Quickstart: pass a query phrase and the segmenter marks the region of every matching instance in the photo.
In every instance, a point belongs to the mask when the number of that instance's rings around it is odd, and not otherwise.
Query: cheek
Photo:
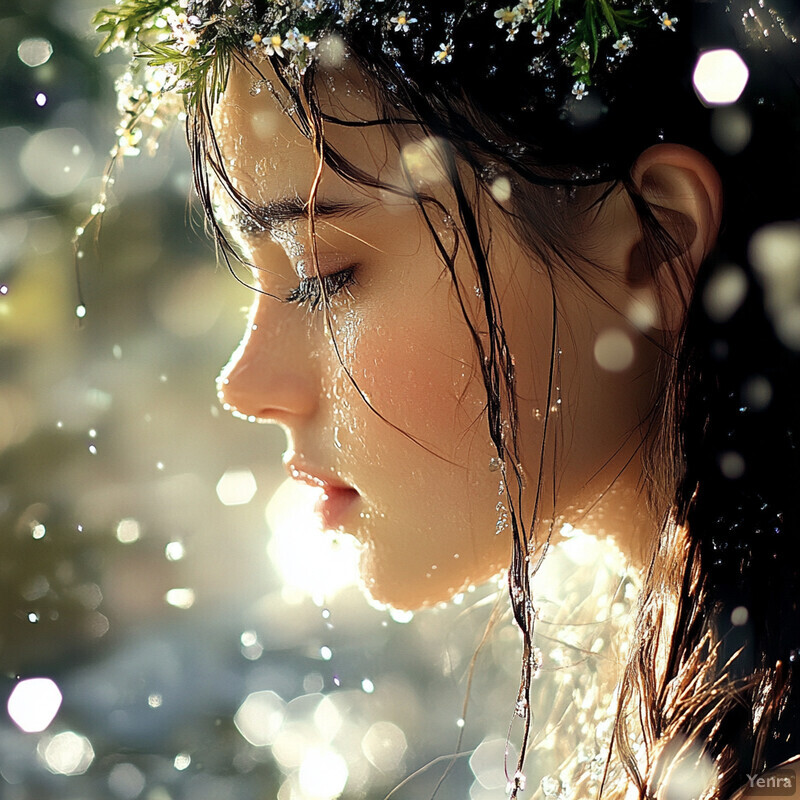
[[[466,429],[475,428],[485,406],[485,393],[477,366],[477,359],[465,322],[449,313],[442,314],[427,306],[423,308],[406,308],[404,313],[377,320],[369,314],[353,314],[345,324],[336,326],[343,364],[376,412],[392,425],[449,458],[455,458]]]

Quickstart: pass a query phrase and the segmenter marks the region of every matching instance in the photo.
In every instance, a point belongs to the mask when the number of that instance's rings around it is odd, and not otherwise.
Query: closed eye
[[[302,278],[297,286],[284,298],[284,302],[307,306],[309,310],[313,311],[323,304],[355,283],[355,264],[332,274],[319,277],[314,276]]]

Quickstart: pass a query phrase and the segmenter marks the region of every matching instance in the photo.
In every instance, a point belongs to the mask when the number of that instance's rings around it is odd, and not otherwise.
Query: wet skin
[[[452,282],[415,203],[406,197],[350,185],[324,168],[317,195],[316,246],[320,273],[328,290],[328,308],[285,301],[299,285],[307,290],[316,279],[308,221],[302,212],[319,167],[311,145],[267,91],[252,95],[253,72],[237,65],[214,113],[214,126],[229,178],[238,190],[276,220],[272,232],[242,222],[241,209],[220,190],[218,212],[253,264],[257,287],[245,336],[219,380],[222,402],[243,417],[280,424],[288,435],[285,461],[303,481],[325,483],[332,497],[327,521],[363,542],[362,577],[374,599],[406,609],[444,600],[508,567],[511,536],[507,528],[497,533],[500,473],[494,469],[485,411],[486,397],[474,345]],[[613,327],[637,335],[618,310],[630,299],[606,274],[595,286],[615,308],[573,279],[555,280],[520,247],[495,208],[492,267],[517,373],[523,468],[527,481],[522,510],[530,514],[539,467],[550,376],[554,290],[557,298],[561,373],[554,396],[545,462],[551,466],[543,480],[545,517],[567,520],[588,530],[617,535],[632,551],[633,521],[647,515],[635,487],[641,475],[639,423],[648,408],[655,354],[641,339],[634,339],[635,357],[629,369],[611,373],[598,366],[593,353],[598,333]],[[402,149],[379,128],[346,128],[328,125],[325,133],[335,147],[385,183],[404,186]],[[404,152],[413,179],[453,209],[435,160],[418,149]],[[472,266],[463,247],[455,271],[477,331],[484,330]],[[347,79],[340,72],[335,102],[347,105],[347,114],[376,115],[367,95],[342,90]],[[452,222],[436,209],[435,225],[447,243]]]

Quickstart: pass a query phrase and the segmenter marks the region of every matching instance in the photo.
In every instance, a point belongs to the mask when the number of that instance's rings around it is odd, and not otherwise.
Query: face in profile
[[[487,329],[471,260],[462,246],[451,276],[436,247],[452,245],[459,221],[450,187],[437,161],[436,146],[413,129],[402,129],[399,141],[381,126],[349,127],[329,123],[325,142],[373,178],[381,188],[369,188],[343,180],[327,167],[320,169],[312,145],[268,90],[254,91],[254,71],[236,65],[212,120],[228,180],[254,213],[249,214],[219,186],[217,212],[253,268],[253,304],[243,340],[219,379],[222,401],[239,416],[280,424],[287,434],[286,469],[293,478],[322,488],[321,515],[325,526],[351,534],[363,545],[362,576],[366,589],[378,601],[410,609],[442,600],[507,568],[511,544],[501,472],[488,431],[484,383],[468,316],[478,337]],[[635,447],[629,431],[643,401],[628,374],[604,370],[595,359],[595,342],[602,331],[620,328],[620,315],[572,280],[561,285],[527,254],[498,207],[492,210],[492,274],[517,374],[524,514],[532,514],[535,492],[559,499],[544,511],[564,519],[570,513],[582,514],[608,485],[600,467],[616,473]],[[339,92],[328,96],[338,115],[366,119],[377,114],[367,95],[339,83]],[[555,374],[552,367],[554,314],[559,322],[569,321],[569,336],[559,339]],[[412,186],[439,202],[426,205],[434,237],[411,192]],[[548,401],[557,435],[543,444]],[[316,210],[312,232],[306,202],[314,193]],[[556,468],[541,472],[542,457]]]

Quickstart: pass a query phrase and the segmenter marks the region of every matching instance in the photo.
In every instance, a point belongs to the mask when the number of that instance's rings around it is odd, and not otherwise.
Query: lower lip
[[[353,488],[342,488],[326,486],[315,506],[315,511],[320,517],[324,528],[328,530],[337,530],[343,527],[349,512],[359,497],[359,493]]]

